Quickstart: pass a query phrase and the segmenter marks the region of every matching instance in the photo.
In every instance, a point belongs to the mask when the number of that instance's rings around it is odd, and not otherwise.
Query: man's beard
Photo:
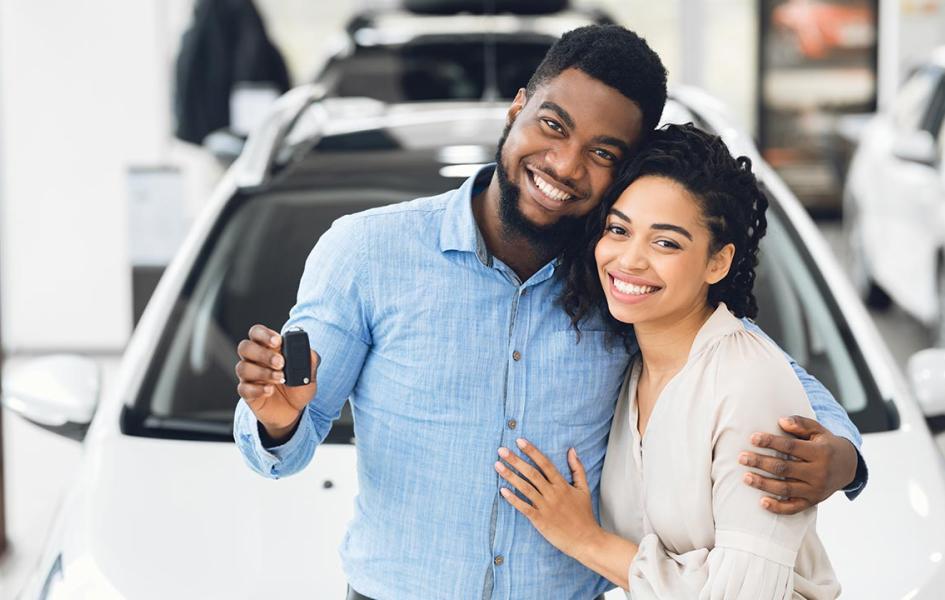
[[[584,217],[562,216],[554,223],[544,226],[536,224],[529,220],[520,209],[519,204],[520,189],[510,181],[502,159],[502,151],[511,127],[510,123],[505,129],[499,142],[496,154],[496,173],[500,191],[499,209],[504,236],[508,239],[525,239],[534,249],[536,254],[551,256],[556,254],[582,230]]]

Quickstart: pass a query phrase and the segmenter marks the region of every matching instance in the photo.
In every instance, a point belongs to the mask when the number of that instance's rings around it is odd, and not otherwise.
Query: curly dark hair
[[[602,235],[608,213],[618,198],[631,183],[644,176],[660,176],[673,180],[687,189],[700,203],[704,222],[711,234],[710,255],[732,242],[736,250],[726,278],[709,287],[707,302],[714,308],[722,301],[735,316],[755,318],[758,310],[753,288],[759,243],[766,231],[767,197],[751,169],[751,160],[746,156],[733,157],[722,140],[697,128],[691,124],[669,125],[653,132],[637,155],[620,166],[613,182],[597,208],[589,215],[584,233],[578,241],[564,250],[561,267],[566,286],[559,299],[575,328],[596,309],[629,348],[633,326],[618,321],[609,313],[594,257],[595,248]]]
[[[527,84],[526,95],[530,98],[538,86],[569,68],[575,68],[613,88],[638,105],[643,115],[642,132],[649,132],[657,126],[667,98],[667,72],[659,57],[647,44],[645,40],[626,28],[616,25],[588,25],[565,33],[549,50]]]

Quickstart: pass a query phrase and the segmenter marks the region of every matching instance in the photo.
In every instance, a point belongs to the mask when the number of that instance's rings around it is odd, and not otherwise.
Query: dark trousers
[[[361,594],[360,594],[354,590],[349,586],[347,593],[346,600],[373,600]],[[600,595],[594,600],[604,600],[604,595]]]

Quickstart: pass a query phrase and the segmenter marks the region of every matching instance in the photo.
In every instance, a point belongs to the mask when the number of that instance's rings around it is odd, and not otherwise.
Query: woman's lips
[[[641,283],[639,284],[615,278],[613,275],[608,273],[609,284],[611,295],[617,300],[623,303],[632,304],[637,304],[643,302],[663,289],[660,287]]]

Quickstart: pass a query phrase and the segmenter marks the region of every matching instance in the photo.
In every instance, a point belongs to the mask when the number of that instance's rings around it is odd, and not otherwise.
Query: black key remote
[[[311,383],[312,369],[310,348],[308,334],[300,328],[295,328],[286,332],[283,336],[282,353],[285,364],[284,369],[285,385],[291,387],[307,385]]]

